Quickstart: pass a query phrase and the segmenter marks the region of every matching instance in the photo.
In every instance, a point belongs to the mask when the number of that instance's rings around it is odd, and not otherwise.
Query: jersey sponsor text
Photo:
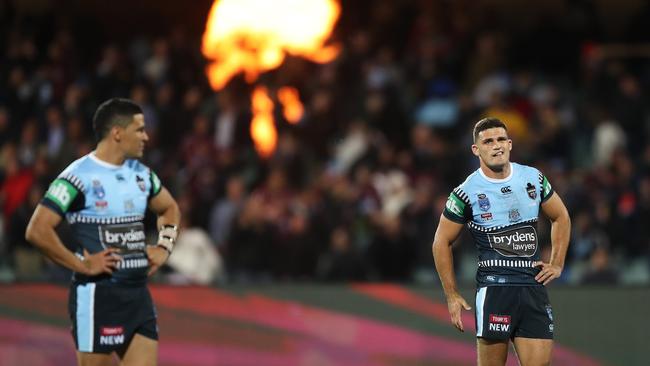
[[[500,254],[504,256],[511,257],[515,256],[520,257],[529,257],[535,254],[537,247],[537,234],[535,230],[531,225],[517,228],[496,233],[490,233],[487,235],[490,245]]]
[[[144,229],[144,225],[141,223],[132,223],[130,224],[123,224],[101,225],[98,227],[100,235],[101,242],[104,246],[115,247],[130,251],[135,250],[144,250],[146,243],[145,244],[146,235]]]

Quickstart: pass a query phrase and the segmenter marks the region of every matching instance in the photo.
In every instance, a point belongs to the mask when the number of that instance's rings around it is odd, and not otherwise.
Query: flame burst
[[[283,87],[278,90],[277,95],[280,102],[283,106],[283,114],[286,120],[291,123],[294,124],[298,123],[302,116],[304,112],[304,108],[300,101],[298,92],[295,88],[289,87]]]
[[[274,105],[272,101],[269,97],[266,88],[262,87],[256,87],[252,96],[253,114],[254,116],[251,122],[251,135],[255,144],[256,149],[261,156],[270,156],[273,152],[277,143],[277,133],[273,121],[273,113]]]
[[[261,73],[272,70],[280,66],[287,54],[305,58],[313,62],[324,63],[331,61],[338,55],[341,48],[337,45],[325,45],[340,14],[340,7],[336,0],[216,0],[213,4],[208,17],[202,44],[202,52],[211,62],[205,69],[213,89],[218,90],[222,89],[232,77],[243,72],[247,82],[253,84]],[[266,156],[273,152],[277,133],[273,124],[272,112],[262,118],[256,114],[273,110],[273,104],[265,88],[257,88],[253,94],[253,103],[254,117],[250,127],[259,155]],[[278,91],[278,97],[283,105],[285,118],[292,123],[297,123],[304,111],[296,89],[284,87]],[[272,146],[272,148],[260,148],[262,144],[258,139],[269,140],[263,144]]]

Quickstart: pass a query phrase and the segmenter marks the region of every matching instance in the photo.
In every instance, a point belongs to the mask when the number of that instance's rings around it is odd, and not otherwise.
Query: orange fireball
[[[314,62],[325,63],[331,61],[339,52],[339,46],[325,46],[326,42],[331,33],[340,13],[340,5],[334,0],[218,0],[213,3],[207,22],[202,44],[202,53],[212,62],[206,70],[213,89],[219,90],[236,74],[243,72],[248,82],[253,83],[260,73],[274,69],[281,65],[287,53],[296,56],[303,57]]]
[[[221,90],[233,76],[243,72],[247,82],[253,84],[261,73],[272,70],[280,66],[287,54],[303,58],[320,63],[325,63],[334,59],[340,51],[339,45],[325,45],[340,14],[340,6],[336,0],[216,0],[213,4],[208,17],[202,43],[202,52],[210,62],[205,71],[214,90]],[[252,95],[253,116],[250,129],[258,154],[263,157],[269,157],[273,152],[278,139],[273,118],[273,103],[265,87],[257,87]],[[303,115],[303,108],[296,89],[287,87],[278,89],[278,98],[282,104],[285,118],[291,123],[297,123]]]

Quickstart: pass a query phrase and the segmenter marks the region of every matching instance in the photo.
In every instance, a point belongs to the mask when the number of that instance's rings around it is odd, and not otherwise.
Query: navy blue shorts
[[[554,328],[552,310],[545,286],[489,286],[477,289],[475,310],[477,337],[493,340],[502,340],[511,339],[516,337],[544,339],[553,339]]]
[[[70,291],[68,307],[72,325],[72,333],[78,352],[107,353],[125,350],[136,333],[158,341],[158,333],[155,310],[151,296],[146,286],[132,287],[114,286],[91,283],[84,284],[73,284]]]

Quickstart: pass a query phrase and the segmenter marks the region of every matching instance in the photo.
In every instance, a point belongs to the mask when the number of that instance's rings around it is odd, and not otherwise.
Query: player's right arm
[[[461,319],[461,309],[470,310],[471,308],[466,301],[460,294],[457,289],[453,265],[453,258],[452,245],[458,237],[463,227],[463,225],[450,220],[445,215],[441,215],[439,224],[437,228],[432,246],[432,250],[436,268],[444,290],[452,323],[459,331],[465,331]]]
[[[34,245],[53,261],[75,272],[90,276],[98,275],[102,273],[112,273],[120,258],[114,253],[116,249],[107,249],[91,255],[84,249],[84,259],[80,259],[63,244],[55,230],[65,213],[79,206],[83,206],[83,194],[80,194],[79,189],[74,183],[80,184],[75,177],[73,182],[58,177],[51,185],[42,201],[36,208],[27,227],[25,235],[26,240]]]
[[[462,229],[463,225],[473,217],[471,205],[468,196],[461,187],[457,187],[449,196],[442,214],[437,228],[432,246],[432,250],[436,268],[446,296],[450,315],[452,323],[459,331],[465,331],[461,319],[461,309],[470,310],[471,308],[457,290],[453,264],[453,258],[452,245],[458,238]]]
[[[84,249],[84,259],[82,260],[64,246],[57,234],[55,229],[61,220],[61,216],[42,204],[39,204],[33,214],[27,227],[25,237],[30,242],[45,254],[49,258],[55,262],[75,272],[90,276],[98,275],[104,273],[112,273],[120,257],[113,253],[118,249],[110,248],[91,255]]]

